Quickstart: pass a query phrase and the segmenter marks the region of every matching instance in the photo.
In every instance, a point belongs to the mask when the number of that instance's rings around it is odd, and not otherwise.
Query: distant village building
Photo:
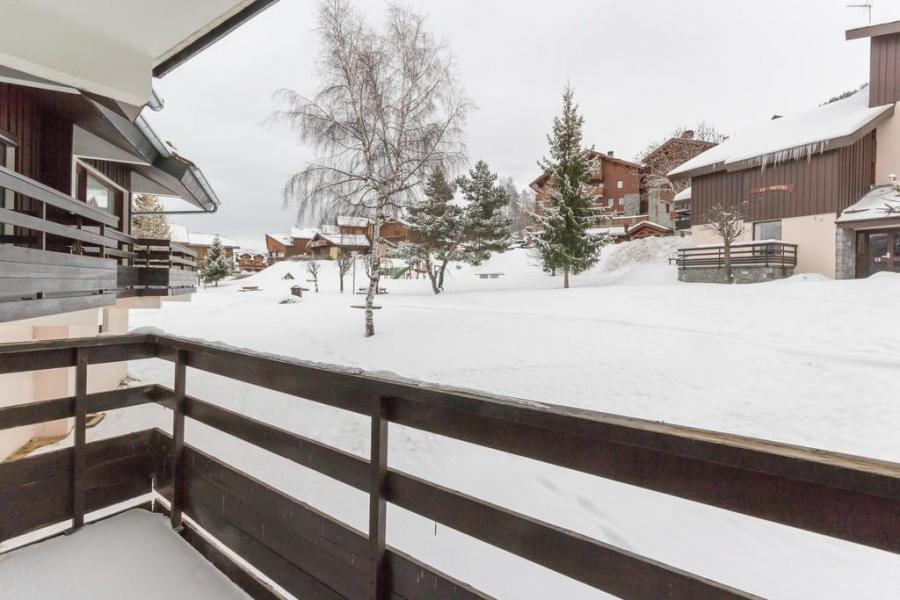
[[[266,253],[247,249],[240,249],[235,253],[236,257],[236,269],[242,272],[246,271],[255,272],[265,269],[268,265]]]
[[[370,241],[365,232],[365,226],[362,233],[355,232],[359,226],[346,224],[342,227],[338,225],[325,225],[321,229],[307,245],[314,258],[336,259],[341,252],[355,252],[363,254],[368,253],[370,249]]]
[[[892,175],[900,172],[900,121],[894,115],[900,92],[900,21],[849,30],[846,39],[870,38],[871,84],[854,95],[807,111],[771,120],[734,137],[688,161],[668,174],[674,181],[692,180],[689,195],[680,195],[678,202],[689,201],[693,238],[696,244],[716,244],[722,242],[704,228],[713,205],[720,204],[743,213],[745,223],[744,242],[773,240],[796,246],[795,265],[772,276],[812,272],[839,278],[865,277],[881,270],[900,271],[900,223],[896,211],[897,192],[890,185]],[[782,245],[764,243],[745,258],[758,265],[771,259]]]
[[[641,211],[637,202],[640,192],[640,164],[615,157],[613,150],[605,154],[590,149],[590,156],[597,160],[598,166],[589,183],[589,191],[596,196],[595,205],[597,209],[604,209],[611,215],[625,215],[628,211],[637,214]],[[549,202],[549,185],[551,177],[549,173],[543,173],[528,186],[535,192],[535,201],[538,212]],[[633,207],[629,210],[625,210],[629,198],[634,198]]]
[[[313,228],[303,228],[293,227],[288,234],[280,234],[272,233],[266,234],[266,248],[269,255],[270,262],[277,262],[295,256],[311,255],[311,253],[307,246],[309,242],[313,239],[318,230]]]
[[[206,255],[209,248],[218,234],[210,233],[199,233],[189,232],[186,227],[178,225],[170,225],[170,239],[191,249],[196,253],[196,260],[199,266],[205,265],[206,259]],[[228,264],[233,264],[235,256],[235,250],[240,249],[240,244],[235,240],[222,236],[218,236],[222,245],[225,257]]]

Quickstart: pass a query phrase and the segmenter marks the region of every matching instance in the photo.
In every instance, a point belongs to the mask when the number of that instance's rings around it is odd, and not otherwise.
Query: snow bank
[[[626,242],[604,249],[603,270],[607,272],[617,271],[624,268],[636,265],[652,263],[664,265],[668,265],[668,259],[676,257],[678,249],[691,246],[690,242],[681,237],[673,236],[669,237],[652,237]]]

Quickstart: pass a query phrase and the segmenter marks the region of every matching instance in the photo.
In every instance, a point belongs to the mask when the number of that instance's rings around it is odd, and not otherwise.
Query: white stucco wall
[[[835,276],[836,232],[835,222],[836,213],[824,214],[782,219],[782,241],[798,244],[798,259],[795,273],[820,273],[832,278]],[[692,226],[691,245],[721,244],[721,238],[701,226]],[[738,241],[751,241],[753,237],[753,222],[747,222],[743,232]]]
[[[900,107],[895,105],[895,114],[876,129],[877,152],[876,161],[876,185],[881,185],[889,183],[888,175],[894,174],[900,177]]]

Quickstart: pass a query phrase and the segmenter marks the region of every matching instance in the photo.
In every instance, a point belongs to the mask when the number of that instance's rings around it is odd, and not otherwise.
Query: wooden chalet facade
[[[257,272],[265,269],[268,265],[267,257],[265,253],[249,250],[238,250],[235,255],[235,261],[236,269],[241,272]]]
[[[717,205],[738,211],[744,216],[745,229],[741,242],[776,240],[797,245],[795,273],[813,272],[839,278],[863,277],[882,268],[886,237],[876,235],[875,254],[868,252],[869,227],[852,219],[839,223],[839,217],[858,203],[876,186],[888,184],[889,175],[900,170],[900,126],[894,113],[900,95],[900,57],[900,22],[848,31],[848,39],[871,37],[871,85],[850,97],[803,112],[774,119],[734,137],[676,168],[668,174],[675,181],[691,180],[690,191],[681,198],[688,202],[693,240],[700,245],[715,244],[718,240],[704,228],[712,208]]]
[[[197,287],[197,255],[191,248],[168,239],[138,238],[132,235],[132,196],[138,193],[178,198],[189,212],[216,212],[220,202],[199,168],[160,139],[143,116],[143,110],[162,110],[162,103],[150,87],[154,76],[159,78],[230,31],[270,2],[196,0],[186,12],[174,0],[109,4],[94,0],[48,7],[26,0],[4,6],[0,25],[0,343],[122,333],[128,330],[128,311],[134,308],[158,308],[163,300],[187,298]],[[0,377],[0,408],[14,401],[44,400],[49,393],[65,396],[75,393],[68,368],[26,376]],[[30,438],[62,435],[69,429],[69,418],[36,428],[24,427],[0,433],[0,461]],[[94,376],[94,391],[115,389],[127,375],[124,362],[100,366]],[[20,43],[22,26],[28,26],[29,44]],[[104,19],[90,19],[91,12],[103,10]],[[140,50],[131,42],[138,33],[141,38]]]
[[[298,256],[310,256],[312,251],[308,248],[308,244],[319,230],[311,228],[301,228],[295,227],[287,234],[266,234],[265,240],[269,259],[272,263]]]
[[[637,202],[640,192],[640,173],[641,165],[615,157],[614,152],[602,153],[590,150],[591,157],[597,160],[598,166],[590,182],[590,190],[595,196],[596,207],[612,215],[638,214],[640,208],[636,206],[630,211],[628,205],[630,198]],[[549,173],[543,173],[528,186],[535,192],[535,202],[538,212],[549,201],[548,188],[550,177]]]

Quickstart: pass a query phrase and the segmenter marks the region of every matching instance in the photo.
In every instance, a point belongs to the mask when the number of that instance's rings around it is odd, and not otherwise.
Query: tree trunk
[[[339,272],[340,282],[340,293],[344,293],[344,274],[343,272]]]
[[[443,292],[443,286],[446,269],[449,261],[448,260],[444,260],[441,265],[439,270],[438,281],[438,287],[439,291]]]
[[[732,266],[731,261],[731,243],[728,241],[724,241],[724,263],[726,272],[727,282],[730,284],[734,283],[734,278]]]
[[[434,265],[431,263],[430,253],[425,260],[425,269],[432,286],[433,292],[436,295],[440,293],[440,289],[437,282],[437,276]]]
[[[569,288],[569,270],[567,266],[565,269],[564,267],[564,287],[565,289]]]
[[[366,298],[365,307],[365,329],[364,333],[365,337],[369,337],[374,336],[375,332],[374,325],[374,306],[377,289],[380,276],[380,258],[379,253],[380,229],[383,216],[380,210],[376,214],[373,225],[373,229],[371,245],[371,265],[369,277],[370,277]]]

